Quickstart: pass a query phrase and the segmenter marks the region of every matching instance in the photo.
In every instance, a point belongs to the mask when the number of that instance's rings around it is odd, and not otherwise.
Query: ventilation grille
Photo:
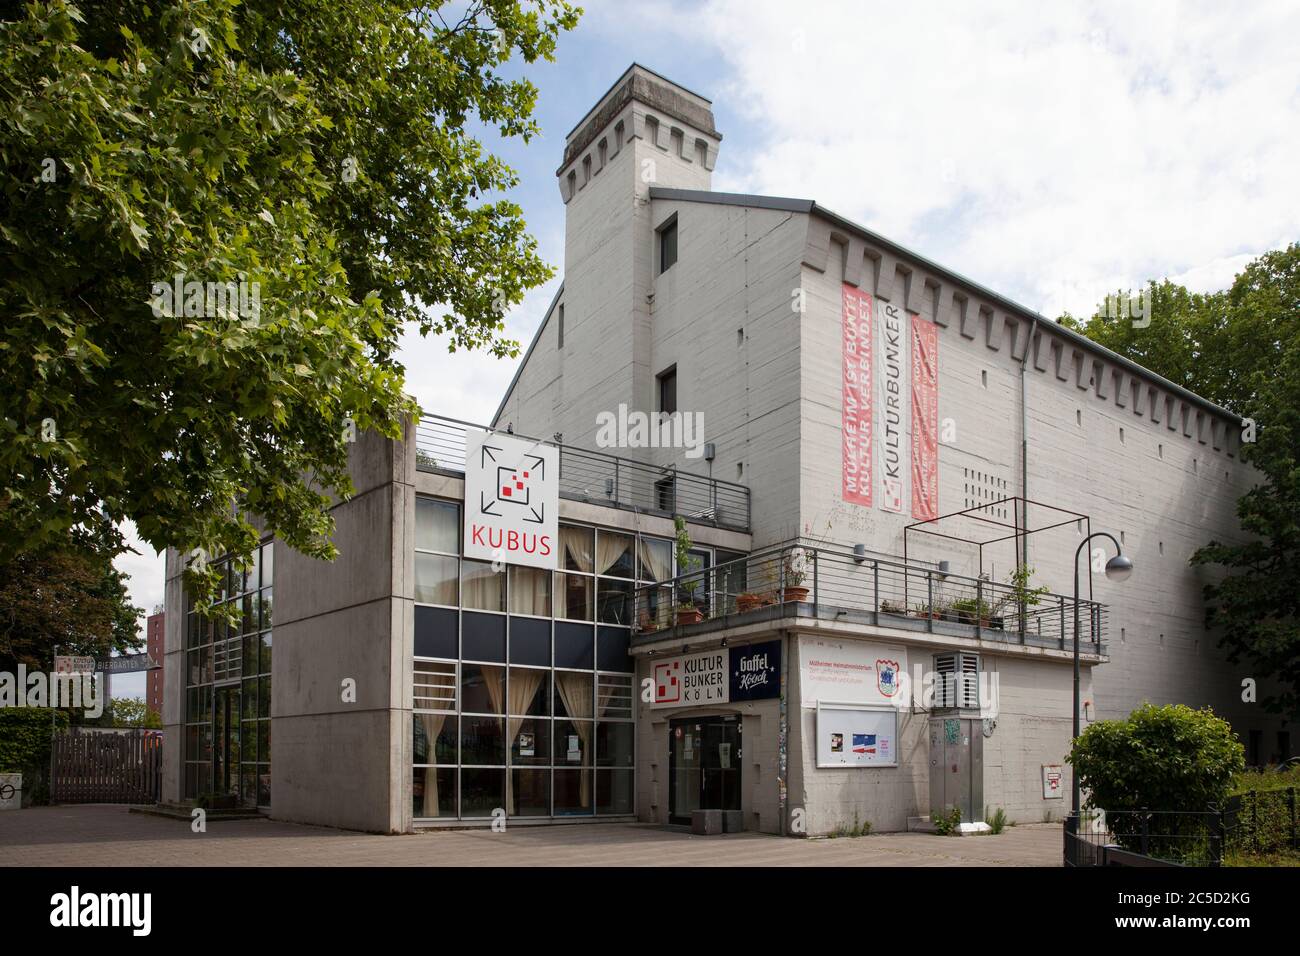
[[[963,653],[937,654],[934,659],[936,675],[934,709],[980,709],[978,676],[979,672],[979,655]]]
[[[975,508],[1010,496],[1008,480],[988,472],[969,468],[963,468],[964,509]],[[1013,517],[1011,510],[1006,504],[997,507],[985,508],[981,513],[987,516],[1005,519]]]

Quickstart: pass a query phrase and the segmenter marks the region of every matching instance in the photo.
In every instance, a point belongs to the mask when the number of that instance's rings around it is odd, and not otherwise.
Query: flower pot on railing
[[[703,615],[698,607],[690,606],[679,606],[676,611],[676,621],[678,625],[685,625],[698,623],[703,620]]]
[[[796,603],[805,602],[809,593],[809,588],[802,586],[786,586],[782,592],[782,599],[784,603]]]
[[[738,595],[736,599],[736,607],[737,613],[743,614],[762,606],[766,603],[764,596],[756,593],[746,592]]]

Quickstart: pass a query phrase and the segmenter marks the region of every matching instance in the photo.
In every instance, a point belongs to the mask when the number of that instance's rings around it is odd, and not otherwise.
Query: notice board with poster
[[[842,703],[819,701],[816,710],[817,768],[847,767],[898,767],[897,746],[897,710],[891,707],[870,707],[855,703]]]

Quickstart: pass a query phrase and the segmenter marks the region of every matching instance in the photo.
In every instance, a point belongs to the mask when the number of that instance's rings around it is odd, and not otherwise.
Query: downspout
[[[1020,370],[1021,414],[1021,482],[1022,516],[1021,565],[1027,567],[1029,562],[1028,547],[1027,510],[1028,488],[1028,420],[1027,397],[1027,369],[1030,353],[1034,346],[1034,336],[1038,330],[1038,317],[1032,317]]]

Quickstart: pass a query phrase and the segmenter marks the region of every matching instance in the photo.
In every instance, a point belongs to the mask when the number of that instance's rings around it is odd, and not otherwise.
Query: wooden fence
[[[119,733],[86,731],[74,729],[54,737],[52,799],[56,803],[126,803],[137,804],[156,803],[159,799],[162,769],[162,732],[157,730],[132,730]]]

